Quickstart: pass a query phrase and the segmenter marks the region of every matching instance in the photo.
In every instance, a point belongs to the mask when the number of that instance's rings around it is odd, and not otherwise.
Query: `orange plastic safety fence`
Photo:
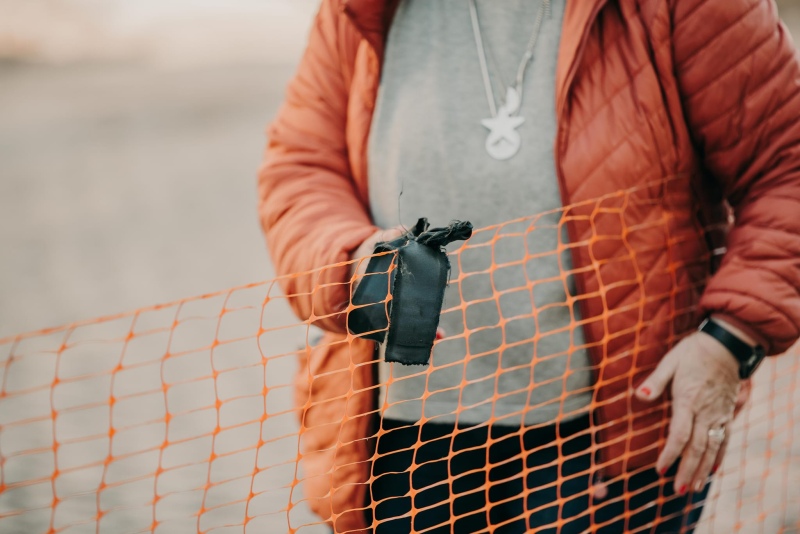
[[[437,441],[445,443],[444,458],[454,460],[456,443],[471,430],[486,429],[485,443],[526,440],[520,425],[535,433],[553,418],[565,419],[630,397],[630,389],[651,367],[634,365],[614,375],[623,392],[603,398],[595,392],[614,383],[586,359],[587,349],[607,360],[617,358],[616,346],[625,354],[663,353],[684,335],[697,314],[693,304],[705,281],[682,275],[713,260],[707,249],[696,255],[690,237],[675,233],[674,215],[665,204],[668,181],[476,231],[467,243],[450,246],[451,280],[442,317],[445,332],[428,367],[390,368],[361,356],[370,346],[353,336],[324,336],[314,325],[320,317],[297,321],[275,280],[86,322],[0,340],[0,532],[48,533],[87,532],[329,532],[330,524],[309,511],[324,508],[335,522],[347,515],[336,495],[366,495],[352,489],[375,481],[364,461],[374,457],[375,441],[413,452],[400,476],[415,476],[431,463],[420,451]],[[756,374],[751,401],[732,426],[727,456],[705,501],[698,532],[792,533],[800,529],[800,350],[770,359]],[[392,431],[372,426],[356,408],[364,395],[381,400],[365,413],[417,413],[422,423],[461,424],[435,438],[422,436],[408,446],[391,442]],[[475,469],[445,473],[446,489],[459,498],[458,481],[478,474],[483,482],[471,492],[483,495],[472,530],[482,530],[500,504],[518,503],[517,496],[494,498],[484,448],[467,444],[461,448],[484,456]],[[540,444],[517,451],[490,468],[507,467],[504,482],[518,481],[519,496],[532,493],[522,485],[534,467],[519,460],[547,448]],[[625,518],[649,508],[661,508],[668,500],[666,482],[653,482],[627,493],[657,489],[653,499],[619,501]],[[629,432],[652,437],[650,450],[663,444],[664,401],[643,412],[656,415],[654,422]],[[567,499],[550,484],[553,506],[584,497],[588,530],[597,531],[605,525],[591,518],[603,499],[590,503],[587,488]],[[650,466],[637,466],[631,451],[618,458],[629,466],[608,483],[630,484]],[[561,455],[544,463],[560,469],[560,479],[589,479],[589,471],[565,472],[569,458]],[[375,499],[353,509],[370,517],[392,499]],[[419,531],[433,531],[415,522],[432,507],[416,503],[407,515]],[[643,289],[654,276],[668,279],[664,294],[648,294]],[[580,300],[601,301],[602,314],[583,316]],[[448,494],[444,496],[453,522],[464,519]],[[320,279],[337,264],[294,276]],[[347,364],[338,366],[319,355],[348,354]],[[631,273],[629,279],[605,281],[614,268]],[[578,270],[572,266],[570,250],[589,259]],[[651,532],[665,516],[630,531]],[[474,406],[462,399],[479,398],[488,383],[492,391]],[[490,527],[498,532],[514,523],[514,516]],[[597,456],[590,472],[613,464]],[[600,446],[593,438],[585,450],[594,457]],[[564,227],[573,224],[575,241],[566,240]],[[594,370],[588,388],[578,377]],[[649,330],[669,333],[657,339],[646,336]],[[588,280],[580,292],[573,287],[578,279]],[[407,493],[422,504],[419,488]],[[584,338],[584,328],[602,334]],[[540,504],[521,519],[548,507]],[[382,379],[378,384],[362,381],[371,376]]]

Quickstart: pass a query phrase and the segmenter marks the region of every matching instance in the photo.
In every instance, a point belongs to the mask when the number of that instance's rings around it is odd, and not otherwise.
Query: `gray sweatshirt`
[[[584,413],[592,397],[591,376],[581,328],[575,325],[578,312],[566,303],[570,289],[561,274],[572,269],[560,213],[561,202],[554,163],[555,118],[555,73],[565,0],[554,0],[551,16],[545,18],[532,63],[528,66],[519,114],[526,120],[518,130],[523,141],[519,153],[505,162],[490,158],[484,147],[488,131],[480,122],[490,117],[467,0],[402,0],[389,33],[381,81],[368,150],[370,203],[375,224],[383,227],[410,226],[423,215],[437,227],[456,219],[471,221],[476,228],[492,227],[475,235],[463,249],[461,243],[451,245],[453,271],[440,324],[448,337],[436,345],[428,368],[381,363],[383,417],[417,422],[423,414],[439,422],[478,424],[496,418],[497,424],[516,425],[565,420]],[[478,0],[478,13],[497,105],[504,103],[506,85],[512,82],[532,32],[540,2],[531,0]]]

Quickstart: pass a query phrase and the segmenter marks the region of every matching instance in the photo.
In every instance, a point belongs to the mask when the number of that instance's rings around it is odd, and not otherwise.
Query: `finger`
[[[399,226],[392,228],[378,230],[365,240],[351,256],[357,260],[350,265],[351,278],[354,277],[355,281],[354,287],[358,284],[365,273],[369,262],[374,252],[375,247],[379,243],[393,240],[403,235],[406,230]]]
[[[391,241],[404,235],[406,231],[403,227],[399,226],[384,230],[383,230],[378,237],[375,243]]]
[[[352,267],[353,274],[358,281],[359,281],[366,271],[369,258],[359,257],[355,263]]]
[[[601,501],[607,498],[609,493],[607,485],[604,481],[600,480],[592,483],[591,489],[592,498],[597,501]]]
[[[660,361],[656,368],[640,386],[636,391],[636,397],[643,401],[651,401],[660,397],[674,375],[677,367],[677,359],[670,352]]]
[[[717,457],[723,442],[712,439],[707,437],[707,447],[695,473],[692,481],[691,486],[695,492],[699,492],[704,488],[713,469],[716,464]]]
[[[692,432],[692,437],[683,452],[679,467],[674,482],[675,491],[681,495],[685,495],[695,482],[695,475],[710,445],[708,436],[709,426],[695,421]],[[716,455],[716,447],[713,454]]]
[[[713,475],[717,473],[721,466],[725,456],[726,451],[728,446],[729,440],[727,434],[725,439],[721,445],[717,453],[711,473]]]
[[[351,278],[354,282],[353,286],[354,290],[364,277],[366,273],[371,256],[360,257],[354,264],[351,264]]]
[[[693,414],[691,408],[684,403],[679,401],[674,403],[673,408],[673,413],[670,422],[668,436],[665,446],[660,455],[657,462],[656,467],[662,477],[683,452],[692,435],[693,419]]]

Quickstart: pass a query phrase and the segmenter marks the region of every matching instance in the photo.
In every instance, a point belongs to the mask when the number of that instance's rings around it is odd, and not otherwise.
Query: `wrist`
[[[724,314],[714,313],[709,316],[715,322],[727,330],[738,338],[752,347],[763,344],[757,340],[757,337],[751,329],[745,326],[740,322]]]
[[[731,374],[739,377],[741,365],[736,357],[731,353],[730,349],[718,340],[699,330],[696,335],[711,339],[706,340],[713,346],[713,351],[709,352],[716,365],[717,372],[724,370],[725,374]]]
[[[700,332],[711,337],[724,348],[728,354],[730,363],[738,365],[738,374],[741,379],[749,379],[766,356],[763,346],[759,344],[752,344],[755,340],[734,325],[730,325],[712,316],[703,321],[699,328]]]

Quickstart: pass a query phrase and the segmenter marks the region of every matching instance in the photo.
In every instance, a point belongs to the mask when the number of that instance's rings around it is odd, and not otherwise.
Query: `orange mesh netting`
[[[322,338],[312,319],[298,321],[275,280],[136,311],[0,340],[0,532],[269,532],[328,532],[329,526],[310,511],[304,457],[325,453],[334,458],[349,445],[343,430],[360,417],[344,409],[339,419],[324,422],[341,436],[333,450],[314,451],[313,426],[323,424],[310,417],[301,420],[295,397],[302,399],[326,379],[339,381],[341,395],[330,402],[352,401],[357,393],[349,377],[360,368],[378,366],[374,361],[353,362],[341,370],[319,366],[309,352],[365,343],[353,337]],[[638,313],[656,300],[672,302],[669,322],[692,316],[694,310],[680,308],[680,291],[699,290],[698,285],[675,275],[684,267],[676,257],[647,265],[648,258],[681,245],[668,209],[654,209],[659,189],[647,186],[548,213],[477,230],[468,242],[450,245],[452,273],[441,321],[449,326],[435,351],[452,344],[457,358],[434,360],[432,365],[391,371],[382,390],[419,375],[427,386],[418,399],[394,400],[391,394],[381,397],[380,411],[400,402],[424,402],[436,396],[436,372],[453,365],[462,376],[458,391],[488,379],[496,390],[486,402],[494,409],[516,393],[535,399],[534,389],[550,385],[555,394],[549,404],[568,417],[569,397],[581,393],[567,384],[576,371],[570,363],[562,377],[540,378],[536,366],[549,358],[568,358],[585,350],[581,322],[598,321],[611,333],[617,316],[638,318],[629,327],[639,332],[661,319]],[[800,349],[768,360],[755,376],[751,401],[733,426],[727,456],[708,496],[697,532],[796,533],[800,525]],[[576,273],[564,257],[569,248],[583,248],[593,260],[588,266],[601,285],[573,297],[572,278]],[[504,357],[514,348],[533,354],[528,383],[515,392],[498,377],[511,369]],[[637,267],[637,279],[603,286],[603,274],[618,261],[650,266],[644,271]],[[573,305],[584,297],[624,303],[598,317],[581,318]],[[673,276],[672,290],[663,296],[634,290],[645,276]],[[481,427],[525,417],[543,407],[531,402],[519,412],[494,410]],[[563,288],[567,301],[539,304],[538,291],[550,283]],[[470,376],[470,362],[489,357],[497,364],[495,376]],[[567,306],[573,319],[565,326],[549,330],[548,312]],[[574,221],[586,239],[567,244],[561,231],[566,220]],[[530,269],[546,256],[562,259],[558,270]],[[662,353],[676,342],[682,331],[658,340]],[[528,339],[511,339],[515,324],[531,329]],[[459,404],[450,415],[464,416],[481,408]],[[602,247],[621,242],[613,257],[602,259]],[[293,276],[321,277],[337,265]],[[652,243],[636,239],[637,232],[663,236]],[[712,260],[707,253],[684,261],[700,264]],[[636,351],[650,350],[643,337],[634,343]],[[630,386],[643,371],[622,376]],[[473,345],[470,340],[482,330],[486,340]],[[611,225],[622,226],[623,232],[604,233]],[[473,314],[494,318],[479,325]],[[295,375],[304,376],[299,391],[295,391]],[[528,470],[520,465],[513,476],[522,477]],[[508,299],[522,299],[517,307],[506,305]],[[613,334],[607,334],[600,344],[613,343]],[[503,271],[517,271],[516,276],[498,276]],[[524,310],[528,310],[509,317],[507,310]],[[622,287],[625,297],[613,297]],[[374,501],[364,509],[374,513]]]

